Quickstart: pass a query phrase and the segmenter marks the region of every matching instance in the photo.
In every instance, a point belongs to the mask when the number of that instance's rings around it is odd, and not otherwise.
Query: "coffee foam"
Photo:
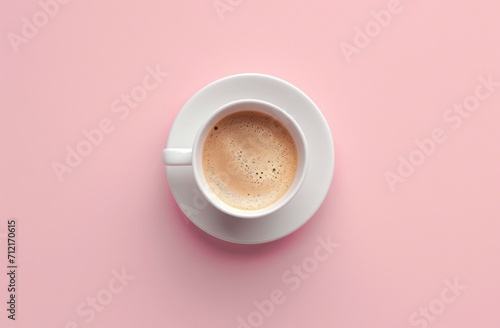
[[[247,210],[253,210],[263,208],[277,201],[290,187],[295,177],[298,164],[298,157],[296,145],[289,131],[279,122],[269,115],[254,111],[241,111],[227,116],[215,124],[205,139],[202,157],[203,168],[206,179],[213,192],[225,202],[234,207]]]

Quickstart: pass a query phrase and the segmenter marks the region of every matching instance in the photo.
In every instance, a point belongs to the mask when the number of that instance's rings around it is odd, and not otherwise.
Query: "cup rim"
[[[239,99],[225,104],[212,113],[197,133],[194,141],[192,157],[192,164],[195,180],[198,187],[206,199],[217,209],[231,216],[247,219],[259,218],[270,214],[278,210],[288,203],[295,196],[302,185],[306,175],[308,164],[308,147],[304,133],[298,124],[289,113],[274,104],[258,99]],[[203,163],[200,159],[205,139],[211,125],[217,123],[213,121],[218,117],[218,121],[232,112],[219,118],[220,114],[237,105],[246,104],[258,104],[272,109],[272,111],[278,112],[285,117],[292,125],[295,133],[291,132],[288,124],[283,124],[283,120],[271,113],[262,111],[258,109],[254,110],[271,116],[278,120],[288,129],[292,136],[297,147],[301,146],[303,155],[298,159],[299,163],[298,170],[301,166],[301,171],[296,173],[294,180],[292,184],[285,194],[280,197],[277,201],[265,207],[254,210],[245,210],[234,207],[226,203],[213,192],[209,186],[203,171]],[[297,135],[300,140],[297,140]]]

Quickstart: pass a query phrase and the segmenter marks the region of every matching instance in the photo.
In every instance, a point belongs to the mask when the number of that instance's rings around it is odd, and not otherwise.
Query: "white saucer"
[[[233,217],[219,211],[204,199],[196,184],[191,166],[170,166],[166,168],[169,184],[175,198],[181,209],[194,224],[209,234],[226,241],[245,244],[255,244],[269,242],[283,237],[295,231],[308,221],[319,208],[326,196],[332,179],[334,167],[334,147],[332,137],[326,121],[318,108],[306,94],[291,84],[275,77],[261,74],[240,74],[223,78],[208,85],[195,94],[184,106],[173,123],[167,143],[167,148],[191,148],[198,129],[213,111],[225,104],[240,99],[257,99],[269,102],[287,111],[303,129],[309,148],[310,159],[307,173],[302,186],[293,199],[281,209],[265,217],[254,219],[245,219]]]

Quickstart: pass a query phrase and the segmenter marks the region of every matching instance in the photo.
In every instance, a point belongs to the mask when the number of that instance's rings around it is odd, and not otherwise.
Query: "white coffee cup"
[[[264,101],[252,99],[243,99],[226,104],[213,113],[200,128],[195,138],[192,148],[168,148],[163,150],[163,160],[165,164],[171,166],[192,165],[195,179],[198,186],[202,193],[211,204],[219,210],[232,216],[248,219],[262,217],[271,214],[289,202],[294,196],[300,188],[306,175],[308,158],[307,153],[307,143],[303,132],[297,123],[287,112],[272,104]],[[215,124],[228,115],[244,110],[250,110],[260,112],[269,115],[277,120],[287,128],[293,138],[297,148],[298,160],[298,164],[294,180],[284,195],[274,202],[266,207],[252,210],[247,210],[234,207],[225,202],[214,193],[207,182],[203,169],[202,154],[204,143],[207,136]]]

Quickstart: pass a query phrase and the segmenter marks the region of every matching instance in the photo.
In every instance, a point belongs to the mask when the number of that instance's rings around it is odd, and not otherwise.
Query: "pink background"
[[[0,274],[1,327],[52,328],[91,327],[238,327],[237,317],[248,319],[256,309],[253,302],[268,299],[272,290],[279,288],[287,299],[271,315],[258,323],[263,327],[379,328],[412,327],[411,316],[423,308],[431,308],[432,320],[416,314],[416,327],[500,328],[500,155],[499,150],[500,90],[498,86],[456,130],[442,118],[446,111],[473,94],[481,76],[500,82],[500,4],[496,1],[403,1],[389,23],[348,62],[340,49],[341,42],[353,43],[356,27],[374,26],[371,12],[387,8],[390,1],[230,1],[232,8],[219,16],[211,1],[70,1],[16,51],[9,40],[9,32],[22,35],[23,17],[30,19],[42,9],[36,0],[4,1],[0,4],[0,267],[5,271],[7,219],[18,219],[18,297],[16,322],[6,319],[7,275]],[[259,72],[281,77],[305,91],[323,112],[331,128],[336,148],[335,174],[326,201],[313,218],[297,232],[274,243],[252,246],[235,245],[214,239],[191,224],[180,211],[169,190],[161,156],[172,122],[184,103],[201,87],[224,76],[244,72]],[[95,129],[103,118],[110,118],[115,129],[60,182],[50,165],[65,162],[66,146],[74,147],[84,139],[82,129]],[[447,139],[392,192],[383,174],[397,171],[400,155],[405,158],[418,149],[413,140],[429,138],[435,128],[444,129]],[[158,66],[169,75],[123,120],[111,110],[111,102],[141,83],[147,68]],[[313,255],[317,238],[328,238],[341,245],[293,291],[281,276]],[[91,316],[78,313],[78,306],[97,296],[109,303]],[[123,270],[135,278],[114,295],[109,293],[109,284],[116,283],[113,272]],[[467,288],[454,294],[447,285],[456,281]]]

